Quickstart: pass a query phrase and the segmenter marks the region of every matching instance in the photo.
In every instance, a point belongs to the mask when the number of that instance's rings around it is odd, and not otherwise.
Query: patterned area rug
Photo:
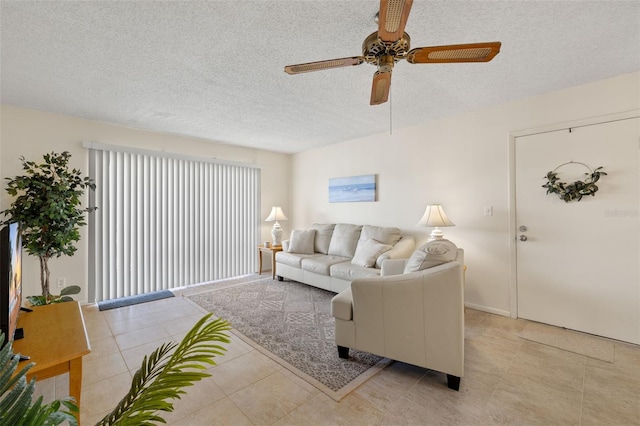
[[[339,359],[334,339],[334,320],[330,312],[330,302],[335,293],[295,282],[280,282],[269,278],[188,296],[193,301],[208,311],[229,321],[241,337],[278,362],[338,401],[385,366],[390,360],[367,353],[351,350],[349,360]]]

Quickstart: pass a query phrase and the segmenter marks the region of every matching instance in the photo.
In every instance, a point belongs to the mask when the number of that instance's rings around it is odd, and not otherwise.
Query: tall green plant
[[[48,263],[51,258],[64,255],[71,256],[76,252],[75,244],[80,238],[80,227],[86,225],[84,213],[94,211],[96,207],[82,207],[82,197],[86,188],[94,190],[95,185],[92,179],[83,176],[78,169],[69,169],[68,162],[71,154],[66,151],[59,154],[53,152],[43,156],[44,162],[40,164],[21,158],[24,175],[7,178],[8,182],[6,190],[14,199],[9,208],[0,212],[9,218],[1,223],[19,222],[21,226],[23,245],[27,252],[38,257],[40,261],[41,289],[45,303],[49,303],[51,298],[50,289],[50,273]]]

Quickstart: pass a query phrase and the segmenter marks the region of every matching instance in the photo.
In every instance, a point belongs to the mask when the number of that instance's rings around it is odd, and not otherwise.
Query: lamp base
[[[441,240],[444,239],[443,236],[443,232],[437,227],[435,227],[430,234],[429,241],[437,240]]]
[[[276,221],[273,226],[271,233],[272,237],[272,242],[273,246],[281,246],[282,244],[282,234],[283,232],[281,227],[277,221]]]

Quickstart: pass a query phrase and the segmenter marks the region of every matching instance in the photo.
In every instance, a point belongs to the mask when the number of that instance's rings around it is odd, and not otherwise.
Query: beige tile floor
[[[170,425],[407,425],[416,424],[459,425],[640,425],[640,346],[614,342],[614,363],[609,363],[523,340],[517,336],[527,322],[467,309],[466,314],[465,374],[459,392],[449,391],[443,374],[397,362],[391,364],[338,403],[237,338],[233,338],[226,354],[216,359],[218,365],[209,370],[212,376],[187,389],[187,395],[175,403],[175,412],[162,415]],[[166,341],[178,341],[204,313],[183,296],[100,312],[95,305],[84,306],[83,311],[93,350],[84,360],[81,418],[83,425],[94,424],[113,408],[129,388],[132,376],[144,356]],[[39,382],[36,393],[48,400],[68,394],[67,376]]]

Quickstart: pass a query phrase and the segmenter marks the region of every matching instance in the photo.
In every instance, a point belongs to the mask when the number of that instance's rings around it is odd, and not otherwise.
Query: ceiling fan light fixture
[[[378,68],[380,72],[388,72],[392,71],[393,68],[395,63],[394,57],[390,55],[384,55],[379,58]]]

